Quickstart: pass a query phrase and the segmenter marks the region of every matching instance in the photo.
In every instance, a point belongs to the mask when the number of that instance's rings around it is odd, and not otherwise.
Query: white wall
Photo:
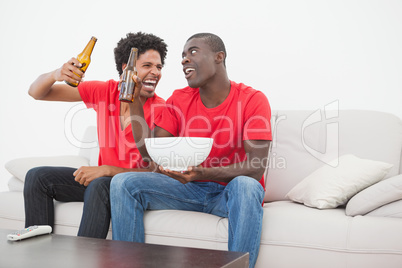
[[[160,96],[167,98],[173,90],[187,85],[180,64],[182,48],[187,38],[196,32],[212,32],[221,36],[226,43],[228,55],[227,63],[229,75],[232,80],[244,82],[266,93],[273,109],[318,109],[331,102],[338,101],[341,109],[369,109],[390,112],[402,117],[402,1],[395,0],[281,1],[246,1],[226,0],[181,1],[175,0],[133,1],[63,1],[45,0],[5,1],[0,2],[0,88],[1,95],[0,118],[0,191],[7,189],[6,182],[10,176],[3,166],[9,160],[17,157],[74,154],[79,150],[69,142],[64,134],[65,117],[76,104],[36,102],[26,94],[30,84],[40,74],[57,68],[81,51],[92,35],[99,38],[92,56],[92,62],[86,74],[86,80],[98,80],[117,79],[113,56],[113,50],[118,40],[128,32],[144,31],[153,33],[163,38],[170,47],[162,80],[157,89]],[[94,111],[88,110],[77,113],[72,120],[72,132],[79,137],[87,125],[95,125]]]

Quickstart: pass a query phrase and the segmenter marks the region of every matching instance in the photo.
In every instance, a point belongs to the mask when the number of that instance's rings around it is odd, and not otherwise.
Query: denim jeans
[[[25,222],[26,227],[34,225],[49,225],[54,227],[54,200],[65,202],[80,202],[84,201],[83,213],[78,233],[79,236],[99,238],[106,238],[109,229],[110,221],[110,201],[109,197],[111,177],[101,177],[94,180],[86,187],[75,181],[73,174],[76,169],[67,167],[45,167],[34,168],[28,171],[25,180],[24,188]]]
[[[192,182],[183,184],[169,177],[159,173],[141,173],[131,172],[117,175],[113,177],[110,188],[110,193],[112,213],[113,239],[126,241],[143,242],[145,239],[143,217],[145,210],[163,210],[170,209],[202,212],[228,218],[229,225],[228,229],[228,249],[231,251],[250,252],[250,267],[254,267],[258,255],[261,235],[263,213],[262,204],[264,196],[264,191],[260,183],[255,179],[244,176],[239,176],[233,179],[226,187],[214,182]]]

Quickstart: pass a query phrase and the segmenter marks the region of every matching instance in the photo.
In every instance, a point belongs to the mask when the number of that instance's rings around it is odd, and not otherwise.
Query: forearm
[[[54,72],[56,71],[51,71],[53,72],[46,73],[39,76],[31,85],[29,89],[28,94],[34,98],[34,99],[39,100],[44,99],[45,97],[49,92],[51,88],[56,81],[54,77]]]
[[[150,158],[145,146],[145,138],[151,137],[151,130],[145,120],[143,106],[140,98],[135,98],[134,103],[130,104],[130,117],[133,135],[138,149],[143,159],[145,160]]]
[[[234,163],[229,165],[210,168],[201,168],[200,171],[195,173],[202,178],[196,178],[196,179],[221,181],[222,182],[229,182],[234,178],[242,175],[251,177],[259,181],[262,177],[268,165],[269,160],[268,153],[270,145],[270,141],[266,140],[248,140],[244,142],[246,154],[246,158],[245,161]]]
[[[152,171],[151,167],[149,168],[123,168],[121,167],[104,165],[103,167],[105,168],[105,175],[103,176],[107,176],[112,177],[120,173],[131,172],[150,172]]]
[[[200,176],[195,180],[211,180],[223,182],[230,182],[234,178],[238,176],[248,176],[253,178],[259,181],[262,177],[265,170],[266,165],[262,163],[258,164],[253,163],[249,161],[243,161],[245,162],[236,163],[231,165],[219,167],[203,168],[202,166]]]

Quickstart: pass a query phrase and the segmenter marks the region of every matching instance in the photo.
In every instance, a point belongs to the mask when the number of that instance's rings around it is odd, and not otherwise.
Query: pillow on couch
[[[402,198],[401,200],[395,201],[393,202],[380,207],[366,214],[365,216],[387,217],[400,218],[402,218]]]
[[[14,176],[23,182],[25,181],[25,177],[27,172],[32,168],[40,166],[60,166],[78,168],[81,166],[89,166],[89,161],[87,158],[79,156],[54,156],[50,157],[34,157],[20,158],[9,161],[5,165],[6,170]]]
[[[369,187],[358,193],[353,197],[350,200],[347,204],[346,209],[346,215],[350,216],[363,215],[371,211],[389,203],[402,199],[402,174],[394,177],[381,181]]]
[[[359,158],[353,155],[344,155],[339,158],[338,167],[335,161],[318,169],[304,179],[289,191],[286,197],[295,202],[302,203],[307,206],[322,209],[335,208],[346,203],[350,198],[363,189],[383,179],[386,175],[393,165],[383,162]]]

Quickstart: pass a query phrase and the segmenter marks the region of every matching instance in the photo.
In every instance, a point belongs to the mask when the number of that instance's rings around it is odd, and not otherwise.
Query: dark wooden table
[[[0,267],[86,267],[111,267],[115,268],[126,267],[142,268],[153,267],[191,268],[196,267],[214,268],[214,267],[237,268],[244,268],[248,267],[249,259],[248,253],[222,251],[158,245],[129,242],[59,235],[52,234],[35,237],[19,241],[8,241],[6,237],[13,230],[0,230]]]

